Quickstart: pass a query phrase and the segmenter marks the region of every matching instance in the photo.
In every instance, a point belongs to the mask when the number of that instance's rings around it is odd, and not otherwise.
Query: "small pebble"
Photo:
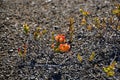
[[[35,76],[33,74],[30,78],[30,80],[35,80]]]
[[[51,2],[53,0],[46,0],[46,2]]]
[[[15,50],[11,49],[7,51],[9,52],[7,53],[11,53]]]

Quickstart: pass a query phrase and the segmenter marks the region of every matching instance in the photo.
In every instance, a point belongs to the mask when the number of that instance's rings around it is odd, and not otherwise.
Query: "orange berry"
[[[62,43],[65,42],[65,36],[62,34],[58,34],[60,35],[55,36],[55,40],[58,42]]]
[[[65,38],[61,37],[60,39],[59,37],[59,41],[60,43],[65,42]]]
[[[70,45],[66,43],[64,44],[60,44],[59,46],[59,50],[62,52],[68,52],[70,48]]]
[[[59,35],[55,36],[55,40],[58,41],[59,40],[59,36],[57,36]]]

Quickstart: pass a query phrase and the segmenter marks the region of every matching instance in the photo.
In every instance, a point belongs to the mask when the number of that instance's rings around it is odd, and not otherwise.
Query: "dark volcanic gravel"
[[[110,12],[116,7],[113,5],[120,3],[120,1],[118,0],[0,0],[0,71],[0,80],[120,80],[120,31],[112,28],[112,26],[120,26],[120,22],[118,18]],[[55,32],[56,36],[58,34],[65,34],[67,39],[69,39],[69,17],[73,17],[75,21],[74,26],[75,32],[74,30],[73,41],[71,44],[71,49],[69,52],[63,53],[57,53],[52,50],[50,46],[51,46],[52,42],[51,40],[52,32]],[[80,12],[80,8],[90,12],[90,14],[87,19],[87,24],[92,24],[93,22],[93,18],[97,17],[100,18],[102,24],[103,19],[106,19],[105,24],[106,22],[106,26],[105,29],[99,29],[95,28],[95,25],[92,25],[93,29],[89,32],[86,28],[86,25],[80,25],[81,21],[83,17],[81,13]],[[117,60],[117,65],[115,69],[115,75],[112,77],[107,77],[104,71],[103,72],[103,67],[109,66],[110,62],[115,58],[116,62]],[[25,58],[24,59],[19,56],[17,50],[22,47],[25,42],[27,45],[27,53]],[[39,25],[41,27],[41,31],[45,31],[46,30],[45,34],[40,36],[39,40],[35,40],[33,34],[35,30]],[[23,27],[24,22],[28,24],[30,28],[30,32],[28,35],[24,34]],[[88,61],[88,59],[92,51],[96,52],[95,53],[95,57],[93,61]],[[83,57],[83,61],[79,62],[76,55],[78,53]],[[113,18],[113,23],[110,23],[109,20],[112,16]],[[114,57],[117,56],[116,58]]]

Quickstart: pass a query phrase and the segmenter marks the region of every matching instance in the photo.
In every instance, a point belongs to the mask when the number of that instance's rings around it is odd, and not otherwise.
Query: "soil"
[[[120,24],[119,18],[115,15],[113,15],[111,11],[115,8],[115,4],[119,4],[120,2],[119,0],[0,0],[0,71],[0,80],[120,80],[120,31],[116,29]],[[61,34],[65,34],[68,43],[70,44],[71,48],[69,52],[61,53],[54,52],[51,47],[52,41],[51,37],[53,32],[56,33],[53,35]],[[109,78],[103,70],[103,66],[104,67],[108,66],[114,59],[117,63],[114,71],[115,75]],[[69,20],[71,17],[75,19],[74,24],[73,41],[69,42],[70,37],[69,28]],[[80,11],[80,9],[87,11],[91,14],[86,17],[87,24],[85,25],[81,25],[81,21],[83,17]],[[27,46],[27,52],[24,58],[19,56],[18,52],[18,48],[22,49],[24,44],[28,45]],[[38,26],[40,27],[40,32],[44,32],[44,34],[40,35],[39,39],[35,40],[33,35],[35,31]],[[94,24],[94,18],[100,18],[100,25],[103,28],[98,29]],[[30,32],[27,34],[24,33],[23,26],[26,22],[30,28]],[[93,61],[89,61],[89,57],[94,50],[95,56]],[[83,59],[81,63],[77,58],[77,54],[81,55]],[[87,25],[92,24],[92,30],[87,30]],[[104,26],[101,24],[105,23]]]

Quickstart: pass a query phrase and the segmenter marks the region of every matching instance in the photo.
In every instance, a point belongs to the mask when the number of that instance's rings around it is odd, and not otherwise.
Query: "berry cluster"
[[[57,34],[59,35],[55,36],[55,39],[56,43],[53,43],[51,47],[55,50],[53,51],[60,52],[68,52],[70,49],[70,45],[66,43],[65,36],[66,35],[61,34]]]

